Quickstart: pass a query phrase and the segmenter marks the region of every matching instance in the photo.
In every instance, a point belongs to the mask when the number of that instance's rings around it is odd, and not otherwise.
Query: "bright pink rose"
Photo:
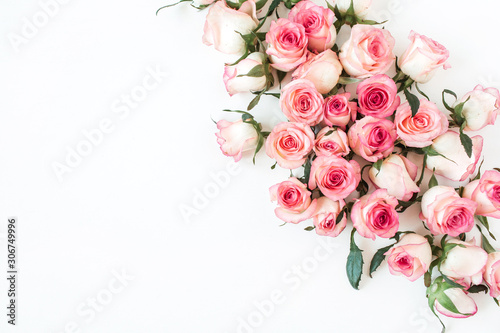
[[[420,190],[415,181],[417,177],[418,167],[404,156],[393,154],[384,160],[379,170],[373,167],[370,168],[369,173],[369,177],[375,187],[387,189],[389,195],[395,196],[398,200],[407,201],[411,199],[414,194],[419,192]]]
[[[405,234],[395,246],[385,253],[389,267],[390,273],[397,276],[400,275],[404,275],[409,280],[413,282],[423,275],[428,269],[432,260],[432,253],[430,245],[425,237],[413,233]]]
[[[495,88],[483,88],[480,84],[474,88],[474,90],[468,93],[455,103],[455,106],[460,103],[465,102],[462,114],[466,121],[465,131],[477,131],[488,125],[494,125],[497,115],[500,111],[500,92]]]
[[[311,192],[307,190],[307,186],[294,177],[288,178],[288,180],[275,185],[270,188],[271,201],[277,201],[279,207],[274,210],[277,217],[286,222],[295,224],[308,219],[311,218],[315,211],[317,202],[316,199],[311,200]]]
[[[454,188],[446,186],[436,186],[429,189],[422,197],[420,218],[423,220],[431,232],[435,235],[449,234],[449,236],[456,237],[462,233],[471,231],[474,225],[474,216],[477,204],[472,200],[460,197]]]
[[[379,74],[365,80],[358,85],[357,90],[359,108],[358,112],[359,112],[367,116],[371,116],[379,118],[384,118],[392,115],[399,105],[400,103],[400,98],[397,94],[397,87],[395,83],[391,78],[384,74]]]
[[[285,72],[291,71],[301,64],[306,61],[308,40],[305,32],[305,28],[300,24],[292,22],[286,19],[281,18],[276,21],[272,21],[269,32],[266,35],[266,41],[268,45],[266,52],[269,56],[272,66],[278,70]]]
[[[484,276],[484,280],[490,289],[490,296],[496,298],[500,298],[500,252],[489,253],[487,262],[485,268]]]
[[[358,155],[371,162],[375,162],[380,159],[386,157],[392,153],[397,135],[395,127],[393,123],[386,119],[380,119],[369,116],[368,116],[356,121],[351,127],[348,132],[349,143],[353,151]]]
[[[342,210],[345,205],[343,200],[338,201],[334,201],[326,197],[320,197],[317,201],[316,211],[313,216],[313,222],[315,226],[316,233],[319,235],[334,237],[338,236],[345,228],[347,223],[347,219],[344,214],[344,216],[338,224],[336,221],[339,214]]]
[[[244,92],[259,91],[265,88],[267,83],[267,79],[265,75],[256,77],[254,76],[246,76],[254,67],[262,65],[265,60],[265,54],[258,52],[252,53],[235,65],[226,65],[224,70],[223,79],[226,89],[231,96],[237,93]]]
[[[276,125],[266,140],[266,152],[269,157],[275,159],[280,166],[287,169],[294,169],[300,167],[305,161],[308,155],[314,147],[314,134],[310,127],[301,123],[286,122]]]
[[[476,212],[476,215],[488,216],[499,219],[500,217],[500,172],[496,171],[486,171],[480,179],[471,182],[465,186],[463,193],[463,197],[475,201],[478,205]]]
[[[301,64],[292,74],[292,79],[305,79],[310,80],[321,94],[327,94],[336,86],[343,69],[335,52],[329,49],[328,49],[323,52],[316,55],[310,52],[307,57],[307,61]]]
[[[388,71],[394,62],[395,58],[393,51],[395,43],[394,39],[388,30],[372,27],[374,26],[358,24],[352,27],[350,39],[342,45],[339,57],[342,64],[346,72],[351,76],[358,78],[366,78],[378,74],[382,74]]]
[[[386,189],[379,189],[372,193],[365,195],[358,200],[356,200],[352,208],[351,214],[351,218],[353,225],[361,236],[375,240],[376,236],[383,238],[390,238],[394,236],[398,230],[399,226],[399,216],[395,209],[398,204],[398,200],[394,197],[389,195],[388,194]]]
[[[302,0],[293,7],[288,16],[288,19],[303,26],[304,26],[306,34],[308,38],[308,49],[314,52],[321,52],[332,47],[335,43],[336,37],[336,30],[333,24],[335,17],[334,13],[330,9],[317,5],[311,1],[307,0]]]
[[[316,89],[314,85],[311,81],[304,79],[290,81],[282,90],[280,100],[280,106],[284,114],[288,120],[314,126],[323,120],[323,97]]]
[[[340,129],[336,129],[331,127],[324,127],[318,133],[316,137],[315,143],[314,150],[317,156],[330,156],[334,155],[342,157],[348,154],[350,151],[349,145],[346,133]]]
[[[258,141],[258,134],[253,125],[243,122],[241,119],[235,122],[230,122],[225,120],[221,120],[217,122],[218,133],[216,133],[217,141],[220,146],[220,148],[224,155],[233,157],[235,162],[238,162],[241,158],[244,151],[255,149]]]
[[[419,83],[426,83],[432,78],[437,68],[442,67],[446,69],[451,66],[446,62],[449,57],[449,51],[444,46],[429,38],[411,31],[409,37],[411,44],[399,59],[399,67],[401,68],[402,72],[409,76],[415,81]]]
[[[327,97],[324,101],[323,109],[324,113],[324,121],[327,126],[336,126],[341,127],[344,131],[346,127],[350,120],[355,121],[357,115],[357,111],[358,107],[356,102],[349,102],[350,97],[350,93],[347,92],[345,93],[331,96]]]
[[[400,105],[395,114],[395,123],[398,135],[401,139],[405,142],[406,146],[421,148],[431,145],[433,140],[437,137],[445,133],[448,129],[449,123],[446,116],[440,111],[434,103],[424,99],[420,99],[420,107],[416,115],[413,118],[411,108],[408,102]]]
[[[324,156],[319,156],[312,163],[309,182],[309,188],[312,190],[318,187],[324,195],[334,201],[341,200],[345,198],[356,189],[361,179],[360,168],[359,164],[355,160],[348,161],[343,158],[335,156],[326,157]]]

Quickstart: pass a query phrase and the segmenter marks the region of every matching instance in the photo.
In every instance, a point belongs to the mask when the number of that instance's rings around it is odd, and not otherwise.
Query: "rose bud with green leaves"
[[[464,128],[465,131],[477,131],[488,125],[493,125],[500,110],[500,93],[498,89],[494,88],[484,88],[480,85],[477,85],[474,90],[466,94],[454,104],[454,108],[461,103],[465,103],[462,110],[462,115],[465,119],[466,124]]]
[[[436,310],[440,313],[448,317],[457,318],[466,318],[472,316],[477,313],[477,306],[474,300],[469,296],[466,293],[462,288],[459,288],[448,283],[440,276],[434,280],[431,286],[427,288],[427,294],[429,306],[436,315]]]

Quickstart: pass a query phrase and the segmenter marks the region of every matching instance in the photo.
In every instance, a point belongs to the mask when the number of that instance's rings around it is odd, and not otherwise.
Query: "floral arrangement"
[[[444,112],[418,86],[431,80],[436,70],[448,68],[449,51],[436,41],[415,32],[410,32],[408,49],[397,58],[393,51],[396,42],[390,32],[382,28],[380,23],[365,18],[371,0],[330,0],[322,6],[308,0],[239,0],[182,0],[199,9],[209,8],[204,29],[203,42],[236,59],[224,67],[223,78],[228,94],[249,93],[254,95],[246,110],[223,110],[239,114],[237,121],[221,120],[217,122],[217,141],[224,155],[240,160],[246,151],[253,151],[253,163],[261,148],[280,168],[290,169],[290,178],[270,187],[270,200],[277,202],[276,216],[286,223],[296,224],[313,220],[304,230],[316,232],[319,236],[335,237],[345,230],[350,219],[352,226],[346,269],[350,284],[358,290],[364,263],[362,251],[355,242],[355,234],[370,239],[383,238],[395,240],[393,244],[378,250],[370,261],[370,276],[386,260],[391,274],[400,275],[412,281],[423,278],[427,291],[428,303],[433,313],[456,318],[470,317],[478,311],[471,293],[487,292],[498,305],[500,296],[500,254],[488,241],[496,238],[489,230],[488,217],[500,219],[500,168],[481,173],[479,162],[484,138],[472,133],[494,123],[500,108],[500,92],[496,89],[479,86],[459,99],[453,91],[445,89],[442,93]],[[267,132],[250,112],[265,94],[276,97],[287,122],[281,122]],[[420,219],[428,232],[424,235],[402,230],[399,215],[412,205],[420,206]],[[437,184],[441,176],[461,184],[458,188]],[[342,29],[349,38],[340,45],[335,42]],[[423,184],[426,174],[429,181]]]

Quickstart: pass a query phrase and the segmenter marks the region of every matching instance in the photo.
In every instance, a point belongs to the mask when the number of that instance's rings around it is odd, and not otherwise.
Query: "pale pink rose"
[[[256,16],[256,6],[254,0],[247,0],[241,6],[239,10],[235,10],[228,7],[224,1],[217,1],[210,9],[207,15],[204,28],[203,43],[207,45],[214,45],[215,49],[223,53],[240,55],[244,53],[246,49],[246,43],[241,37],[239,33],[244,35],[252,32],[257,26],[259,22]]]
[[[227,156],[233,157],[235,162],[238,162],[241,158],[244,151],[255,149],[258,141],[258,134],[254,127],[251,124],[244,122],[241,119],[235,122],[230,122],[226,120],[221,120],[217,122],[218,133],[216,133],[218,143],[223,154]]]
[[[317,5],[313,2],[308,0],[302,0],[293,7],[289,13],[288,19],[303,26],[304,26],[306,34],[308,38],[308,49],[314,52],[321,52],[332,47],[335,43],[336,39],[336,30],[333,24],[335,17],[334,13],[330,9]]]
[[[490,289],[490,296],[496,298],[500,298],[500,252],[489,253],[487,262],[485,266],[484,280]]]
[[[420,99],[420,106],[416,115],[412,118],[412,112],[409,103],[407,102],[399,106],[395,115],[395,123],[398,135],[405,143],[406,146],[420,148],[430,146],[435,138],[445,133],[448,129],[449,123],[446,116],[437,108],[436,104],[425,99]]]
[[[316,199],[311,200],[311,192],[307,190],[307,186],[294,177],[292,177],[285,181],[273,186],[269,189],[270,193],[271,201],[277,201],[279,207],[275,209],[276,216],[282,220],[289,223],[297,223],[311,218],[315,211],[317,202]]]
[[[330,156],[334,155],[342,157],[348,154],[350,151],[348,140],[346,133],[340,129],[336,129],[331,127],[324,127],[318,133],[316,137],[315,143],[314,150],[317,156]]]
[[[356,102],[349,102],[350,97],[350,93],[346,92],[347,93],[339,94],[327,97],[324,101],[323,109],[324,115],[324,123],[328,126],[336,126],[341,127],[344,131],[350,120],[355,121],[357,115],[357,111],[358,107]]]
[[[354,152],[368,161],[374,162],[391,154],[394,148],[394,144],[397,137],[395,126],[390,120],[376,118],[369,116],[368,116],[356,121],[350,128],[348,132],[349,144]]]
[[[460,103],[465,102],[462,112],[463,117],[466,119],[466,126],[463,130],[470,131],[477,131],[488,125],[494,125],[497,115],[500,111],[500,92],[495,88],[484,88],[480,85],[477,85],[473,90],[462,97],[462,99],[456,102],[455,106]]]
[[[429,189],[422,197],[420,219],[422,219],[430,230],[432,234],[437,235],[448,234],[449,236],[456,237],[462,233],[471,231],[474,226],[474,216],[477,205],[473,200],[460,197],[454,188],[446,186],[436,186]]]
[[[348,161],[343,158],[335,156],[319,156],[312,163],[309,182],[309,189],[314,190],[317,186],[324,195],[334,201],[342,200],[355,191],[361,179],[360,168],[359,164],[355,160]]]
[[[357,91],[359,107],[358,112],[367,116],[371,116],[379,118],[385,118],[393,114],[400,104],[400,98],[397,94],[397,87],[395,83],[391,78],[384,74],[379,74],[365,80],[358,84]]]
[[[265,54],[258,52],[252,53],[235,65],[226,65],[224,72],[223,79],[226,89],[230,96],[242,92],[248,92],[259,91],[265,88],[267,83],[267,79],[265,75],[257,77],[251,76],[239,76],[248,74],[254,67],[262,65],[265,60]]]
[[[477,306],[474,301],[471,297],[467,295],[465,291],[459,288],[450,288],[443,291],[443,292],[451,301],[455,307],[459,312],[449,311],[444,305],[440,304],[438,299],[436,299],[434,305],[436,310],[440,313],[448,317],[455,318],[466,318],[472,316],[477,313]]]
[[[478,205],[475,215],[488,216],[499,219],[500,217],[500,172],[496,171],[486,171],[480,179],[471,182],[465,186],[463,193],[463,197],[475,201]]]
[[[310,52],[307,57],[307,61],[301,64],[292,74],[292,79],[306,79],[312,82],[320,94],[327,94],[336,86],[343,69],[335,52],[329,49],[328,49],[323,52],[316,55]]]
[[[199,8],[207,6],[211,4],[217,0],[192,0],[192,4],[195,8]]]
[[[353,8],[356,16],[360,18],[365,18],[367,14],[369,7],[371,6],[372,0],[330,0],[331,1],[326,1],[332,3],[333,1],[333,5],[336,5],[341,13],[344,14],[347,12],[350,7],[351,3],[351,1],[353,1],[354,6]]]
[[[393,50],[395,43],[394,39],[388,30],[378,28],[368,25],[356,24],[352,29],[350,39],[342,45],[339,57],[342,64],[346,72],[350,75],[357,78],[366,78],[374,75],[386,73],[394,63],[395,57]]]
[[[292,81],[283,87],[280,98],[280,106],[283,113],[289,121],[298,122],[313,126],[321,122],[323,118],[323,97],[316,89],[314,85],[311,81],[304,79],[300,79]]]
[[[383,238],[390,238],[394,236],[398,230],[399,226],[399,216],[395,209],[398,204],[398,200],[394,197],[389,195],[388,194],[386,189],[378,189],[372,193],[365,195],[354,202],[351,213],[351,218],[353,225],[361,236],[375,240],[376,236]]]
[[[427,272],[432,260],[432,253],[430,245],[425,237],[414,233],[410,233],[401,237],[400,241],[396,244],[390,250],[385,253],[389,268],[390,273],[397,276],[402,275],[412,282],[416,280]]]
[[[437,68],[442,67],[447,70],[451,66],[446,62],[449,57],[449,51],[444,46],[429,38],[411,31],[409,37],[410,41],[410,45],[399,59],[399,67],[401,68],[402,72],[409,76],[415,81],[419,83],[426,83],[432,78]]]
[[[308,39],[306,35],[305,28],[300,24],[292,22],[287,19],[280,18],[276,21],[272,21],[270,28],[266,36],[266,42],[268,43],[268,47],[266,51],[272,64],[270,65],[279,70],[285,72],[291,71],[301,64],[306,61],[308,51],[307,49]]]
[[[463,181],[468,177],[474,173],[477,164],[481,155],[483,144],[483,138],[479,135],[472,137],[473,148],[471,158],[468,157],[460,141],[459,134],[450,130],[433,140],[432,148],[444,156],[427,156],[427,168],[431,170],[435,169],[435,174],[440,175],[451,180],[458,181]]]
[[[336,237],[345,229],[347,223],[347,219],[344,213],[344,216],[338,224],[336,221],[339,214],[342,210],[346,203],[342,200],[338,201],[334,201],[326,197],[320,197],[317,201],[316,211],[313,216],[313,222],[315,226],[315,230],[318,235]]]
[[[287,169],[294,169],[300,167],[305,161],[308,155],[312,150],[314,146],[314,134],[310,127],[301,123],[285,122],[275,126],[267,138],[265,146],[267,155],[271,158],[275,159],[280,166]]]
[[[389,195],[395,196],[398,200],[407,201],[411,199],[414,194],[419,192],[420,190],[415,181],[417,177],[418,167],[404,156],[394,154],[383,160],[380,171],[373,167],[370,168],[369,173],[369,177],[373,184],[378,188],[382,188],[387,189]]]

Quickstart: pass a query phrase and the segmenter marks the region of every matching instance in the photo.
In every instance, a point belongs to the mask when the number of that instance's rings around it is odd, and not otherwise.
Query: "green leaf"
[[[424,284],[427,288],[428,287],[431,285],[432,280],[432,276],[429,268],[429,272],[428,270],[424,275]]]
[[[360,196],[364,196],[368,191],[369,190],[369,186],[367,182],[362,178],[361,179],[356,189],[356,191],[360,193]]]
[[[342,220],[344,217],[346,213],[345,209],[344,211],[343,209],[338,215],[336,219],[336,224],[339,224]]]
[[[372,272],[373,274],[376,270],[385,259],[385,253],[396,244],[392,244],[388,246],[381,248],[376,252],[371,261],[370,266],[370,271],[369,276],[372,277]]]
[[[479,180],[481,177],[481,169],[484,162],[484,159],[483,159],[480,164],[478,170],[477,174],[476,175],[472,181],[477,180]]]
[[[276,162],[271,166],[271,170],[274,170],[277,164],[277,162]]]
[[[356,231],[354,227],[351,233],[350,246],[350,252],[347,259],[346,270],[349,281],[351,285],[354,289],[359,290],[359,284],[361,279],[363,263],[362,250],[357,246],[355,242],[354,237]]]
[[[463,289],[466,288],[462,285],[461,285],[450,279],[447,276],[443,275],[442,276],[445,282],[447,283],[451,286],[455,288]]]
[[[480,222],[487,230],[490,236],[490,237],[496,241],[496,237],[494,236],[490,230],[490,228],[488,220],[486,216],[476,215],[476,217]]]
[[[434,169],[428,185],[429,189],[435,186],[438,186],[439,185],[436,177],[434,173],[435,169]]]
[[[333,11],[335,16],[337,19],[337,21],[342,21],[343,18],[341,13],[337,5],[334,6],[334,7],[330,5],[331,4],[327,1],[326,0],[329,9]]]
[[[255,3],[256,5],[256,10],[259,10],[263,8],[267,2],[267,0],[260,0]]]
[[[447,89],[444,89],[442,93],[442,100],[443,104],[447,110],[453,113],[455,112],[454,108],[450,107],[447,103],[445,99],[445,94],[447,94],[451,95],[455,97],[455,99],[458,99],[457,95],[452,91]]]
[[[311,231],[315,229],[317,227],[313,226],[309,226],[304,229],[306,231]]]
[[[449,161],[454,163],[457,164],[456,162],[448,158],[442,154],[438,152],[431,146],[429,146],[422,148],[422,149],[427,156],[440,156],[448,160]]]
[[[500,305],[499,301],[495,298],[492,299],[495,301],[496,305],[500,307]]]
[[[263,94],[259,94],[254,98],[253,98],[251,102],[249,104],[247,108],[248,111],[252,110],[259,102],[262,95]]]
[[[304,166],[304,172],[303,183],[307,185],[309,181],[311,168],[311,160],[308,158],[305,163]]]
[[[418,92],[423,96],[429,101],[430,101],[430,98],[423,92],[422,92],[418,86],[418,83],[416,83],[415,86]]]
[[[441,306],[442,306],[449,311],[452,312],[456,314],[462,314],[457,308],[456,307],[452,300],[443,292],[438,295],[437,299]],[[471,315],[469,314],[463,314],[464,315]]]
[[[471,139],[468,135],[463,132],[463,125],[465,124],[464,122],[460,129],[460,139],[462,146],[463,146],[468,157],[471,158],[473,150],[473,144]]]
[[[417,114],[420,107],[420,102],[418,98],[407,89],[405,89],[404,92],[406,98],[411,108],[412,113],[412,117],[413,117]]]
[[[264,65],[260,64],[254,67],[246,74],[241,74],[236,77],[261,77],[266,75]]]
[[[279,71],[278,69],[277,73],[278,79],[280,83],[281,83],[287,74],[287,72]]]
[[[278,6],[283,0],[273,0],[270,6],[266,15],[266,16],[270,16]]]
[[[482,235],[482,246],[484,250],[488,253],[492,253],[496,252],[496,249],[491,245],[489,241],[483,233],[481,227],[478,225],[475,226],[478,228]]]
[[[160,7],[156,12],[156,15],[158,15],[158,12],[163,9],[166,8],[172,7],[177,5],[183,2],[188,2],[193,0],[183,0],[176,2],[176,3]]]
[[[453,116],[454,116],[454,120],[459,124],[457,125],[464,125],[465,127],[464,123],[466,119],[463,117],[462,113],[465,103],[467,103],[470,98],[470,96],[465,102],[459,103],[456,107],[455,105]]]
[[[264,137],[260,134],[259,133],[259,137],[257,145],[254,154],[253,159],[253,163],[255,166],[255,159],[257,154],[261,149],[265,141]]]
[[[383,161],[384,160],[380,159],[376,161],[372,166],[372,167],[378,171],[376,175],[374,176],[378,176],[379,172],[380,172]]]
[[[355,83],[357,83],[363,81],[362,79],[353,78],[349,77],[340,77],[338,81],[339,84],[344,85]]]
[[[485,295],[488,291],[488,287],[484,285],[474,285],[467,289],[467,292],[472,293],[476,293],[485,292]]]

